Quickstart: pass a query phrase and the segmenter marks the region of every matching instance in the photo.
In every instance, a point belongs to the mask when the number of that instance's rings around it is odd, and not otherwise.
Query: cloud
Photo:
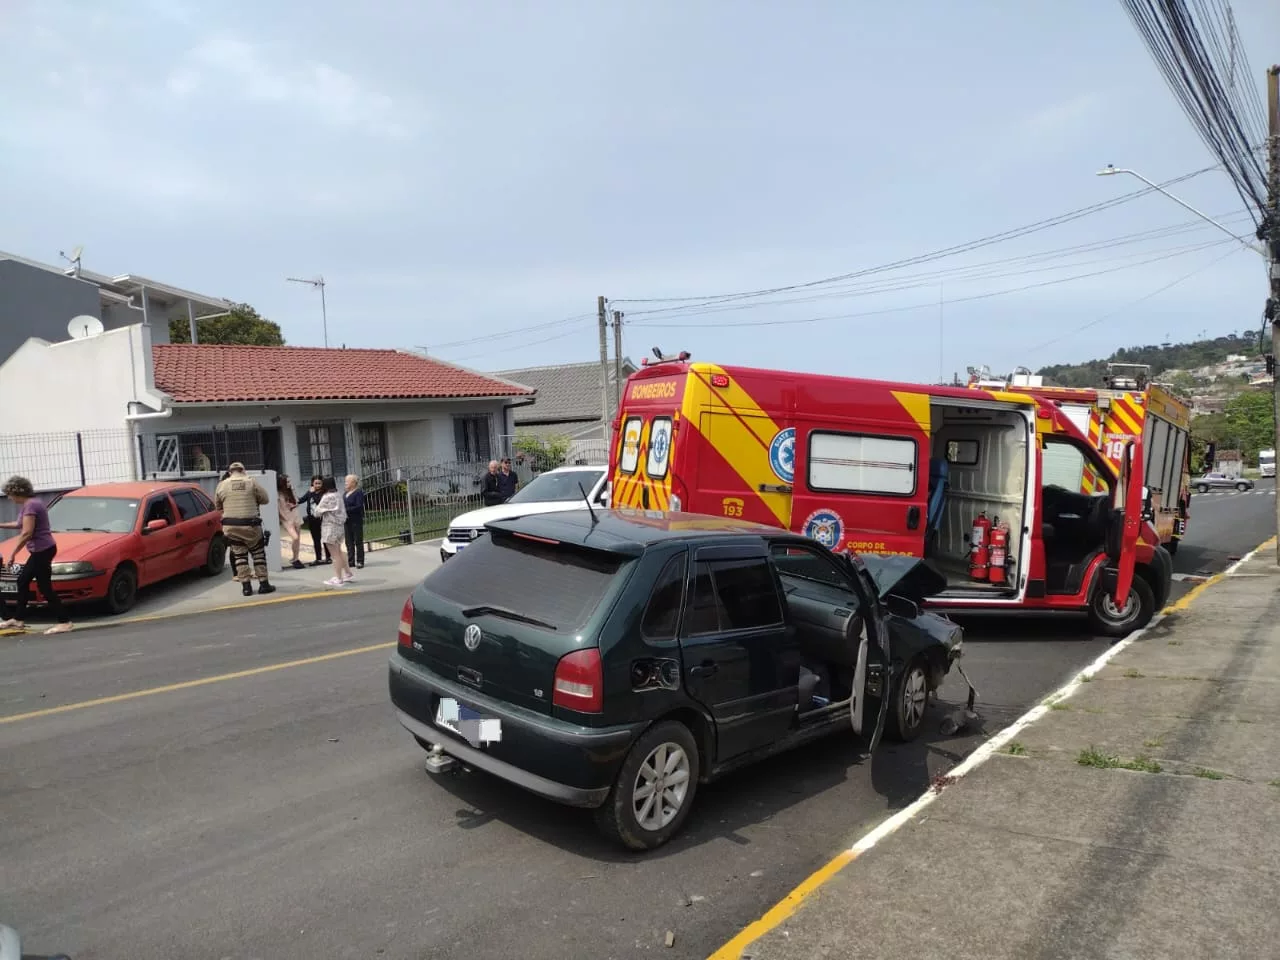
[[[1033,113],[1021,122],[1021,132],[1023,136],[1036,139],[1051,138],[1059,139],[1065,136],[1073,136],[1083,127],[1094,121],[1103,103],[1101,96],[1093,91],[1049,106]]]
[[[402,139],[410,135],[414,113],[409,107],[368,86],[349,73],[323,62],[305,61],[293,65],[280,62],[267,48],[252,44],[227,32],[209,36],[189,51],[181,65],[169,73],[164,87],[175,100],[185,100],[207,92],[221,97],[234,96],[246,102],[271,105],[306,111],[334,127],[358,130],[388,139]]]

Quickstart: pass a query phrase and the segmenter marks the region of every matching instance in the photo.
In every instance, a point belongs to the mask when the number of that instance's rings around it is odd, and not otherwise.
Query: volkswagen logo
[[[482,632],[479,626],[475,624],[471,624],[465,628],[463,639],[466,649],[470,651],[474,651],[479,647],[482,636]]]

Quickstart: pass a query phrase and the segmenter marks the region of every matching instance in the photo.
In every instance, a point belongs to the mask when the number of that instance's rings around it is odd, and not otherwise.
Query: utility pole
[[[614,397],[614,410],[619,409],[621,401],[623,377],[622,366],[622,333],[621,333],[623,313],[615,310],[613,314],[614,348],[614,374],[615,378]]]
[[[1263,221],[1264,229],[1259,232],[1270,261],[1270,293],[1264,314],[1272,323],[1272,364],[1280,357],[1280,284],[1280,64],[1270,67],[1267,78],[1268,132],[1268,206]],[[1273,372],[1273,413],[1275,421],[1275,445],[1280,450],[1280,390],[1276,389],[1275,376]],[[1276,530],[1280,533],[1280,494],[1276,498]],[[1276,563],[1280,566],[1280,540],[1278,540]]]
[[[608,380],[609,367],[608,356],[608,318],[606,308],[606,297],[598,296],[597,304],[600,360],[602,415],[602,428],[607,442],[609,426],[612,413]]]

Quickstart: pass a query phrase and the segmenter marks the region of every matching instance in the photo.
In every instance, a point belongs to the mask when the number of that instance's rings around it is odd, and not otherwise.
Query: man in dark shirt
[[[503,502],[503,497],[500,490],[499,481],[499,465],[497,460],[491,460],[488,465],[488,471],[483,479],[481,493],[483,506],[493,506]]]
[[[518,484],[518,478],[513,471],[510,457],[505,457],[501,462],[501,469],[498,475],[498,491],[501,497],[501,502],[506,502],[515,494]]]

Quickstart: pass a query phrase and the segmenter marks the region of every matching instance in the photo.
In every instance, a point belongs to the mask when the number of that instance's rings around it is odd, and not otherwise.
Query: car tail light
[[[414,609],[411,596],[405,602],[401,612],[398,630],[398,648],[407,649],[411,647],[412,639],[412,629]]]
[[[553,688],[553,704],[580,712],[597,713],[602,712],[603,700],[603,679],[601,659],[598,648],[588,648],[568,654],[561,658],[556,667]]]

